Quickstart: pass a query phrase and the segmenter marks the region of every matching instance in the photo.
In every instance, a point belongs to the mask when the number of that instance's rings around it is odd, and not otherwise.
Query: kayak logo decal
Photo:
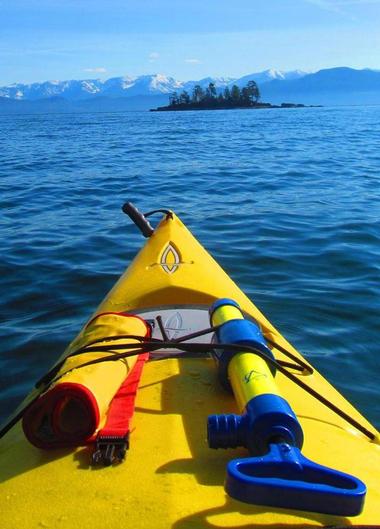
[[[180,256],[176,248],[170,242],[163,252],[161,258],[160,263],[164,271],[169,274],[173,274],[178,268],[180,264]]]
[[[256,380],[260,378],[268,378],[266,374],[255,370],[252,370],[244,375],[244,380],[247,385],[251,380]]]
[[[182,330],[182,336],[184,332],[188,332],[191,330],[183,327],[183,320],[182,316],[180,312],[176,312],[169,317],[164,324],[164,327],[169,339],[172,340],[180,336]]]

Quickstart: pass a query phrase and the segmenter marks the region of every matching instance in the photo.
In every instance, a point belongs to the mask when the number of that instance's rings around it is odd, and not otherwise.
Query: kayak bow
[[[0,443],[1,508],[4,525],[11,528],[54,527],[65,529],[79,524],[84,529],[123,528],[126,524],[141,528],[242,527],[376,527],[380,520],[380,455],[379,436],[374,427],[294,349],[203,248],[173,212],[160,209],[163,217],[156,229],[129,203],[123,207],[147,239],[146,244],[53,368],[16,411]],[[114,384],[133,401],[133,411],[125,422],[131,445],[125,463],[91,470],[91,452],[110,464],[115,446],[104,435],[94,447],[99,432],[116,433],[105,424],[112,414],[109,393]],[[88,420],[87,428],[73,423],[83,416],[73,404],[76,398],[101,410],[96,420]],[[55,407],[55,398],[61,399],[64,383],[87,386],[69,405]],[[37,436],[43,446],[33,446],[25,437],[20,420],[25,408],[26,431],[31,441]],[[68,436],[67,428],[75,434],[69,443],[60,444],[62,437],[55,437],[52,449],[49,434]],[[137,317],[145,323],[132,328],[122,315]],[[94,322],[108,321],[96,336],[90,332]],[[232,313],[223,309],[226,297],[238,312]],[[47,416],[40,413],[43,402],[48,404]],[[233,323],[235,335],[225,331]],[[129,444],[123,443],[121,460]],[[34,405],[40,415],[32,416]],[[137,377],[134,365],[140,365]],[[105,314],[116,315],[103,320]],[[94,402],[87,390],[96,396]],[[52,359],[57,356],[52,346]],[[48,391],[55,391],[54,400]]]

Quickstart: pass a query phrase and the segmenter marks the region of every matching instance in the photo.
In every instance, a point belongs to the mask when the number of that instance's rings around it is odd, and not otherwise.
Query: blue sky
[[[198,79],[209,75],[237,77],[269,68],[285,70],[300,69],[310,71],[337,66],[380,69],[380,0],[120,0],[0,0],[0,86],[16,82],[30,82],[57,79],[109,78],[113,76],[161,73],[183,80]]]

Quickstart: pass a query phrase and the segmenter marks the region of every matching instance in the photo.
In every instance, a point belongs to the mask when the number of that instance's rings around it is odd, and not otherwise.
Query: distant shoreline
[[[273,105],[269,103],[258,103],[255,105],[250,106],[238,105],[229,105],[213,106],[194,104],[183,104],[169,105],[161,107],[158,107],[154,109],[150,109],[150,112],[181,111],[204,110],[221,110],[244,109],[254,110],[267,109],[311,108],[318,108],[323,106],[321,105],[308,105],[296,103],[282,103],[279,105]]]

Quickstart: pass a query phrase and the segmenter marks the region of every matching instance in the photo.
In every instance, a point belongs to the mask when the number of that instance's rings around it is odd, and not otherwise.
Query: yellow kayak
[[[108,529],[129,528],[193,528],[380,527],[380,444],[378,431],[292,347],[205,250],[173,212],[162,210],[162,219],[154,230],[145,217],[129,204],[124,208],[147,238],[147,242],[60,359],[56,361],[56,351],[51,351],[54,365],[2,429],[0,443],[0,509],[3,526],[9,529],[55,528]]]

